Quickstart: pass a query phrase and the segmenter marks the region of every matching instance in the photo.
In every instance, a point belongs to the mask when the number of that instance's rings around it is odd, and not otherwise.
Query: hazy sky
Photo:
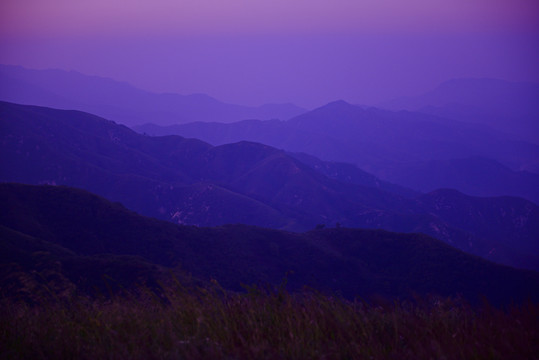
[[[170,91],[182,93],[206,93],[225,101],[246,104],[259,104],[269,102],[292,102],[309,108],[336,99],[344,99],[355,103],[372,104],[397,96],[422,92],[445,80],[456,77],[494,77],[511,80],[539,80],[539,0],[206,0],[0,0],[0,62],[35,68],[60,68],[127,81],[139,87],[154,91]]]

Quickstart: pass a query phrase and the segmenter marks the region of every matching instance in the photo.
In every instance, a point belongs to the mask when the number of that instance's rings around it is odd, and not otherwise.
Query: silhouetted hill
[[[397,208],[400,199],[379,189],[342,184],[329,179],[277,149],[259,144],[243,142],[215,147],[197,140],[172,137],[156,138],[138,135],[127,128],[85,113],[58,110],[3,103],[1,113],[5,139],[2,156],[3,181],[65,184],[84,188],[125,204],[131,208],[149,215],[177,221],[205,225],[214,225],[229,222],[239,222],[273,227],[294,226],[305,229],[325,221],[343,218],[345,210],[350,213],[370,207]]]
[[[521,138],[539,144],[539,124],[537,120],[539,116],[539,83],[513,82],[488,78],[478,79],[464,78],[451,80],[443,83],[436,88],[420,96],[396,99],[382,106],[399,111],[401,109],[419,111],[465,122],[485,124],[512,134],[517,135]]]
[[[539,204],[539,175],[525,171],[514,171],[494,160],[477,157],[445,160],[434,160],[407,165],[400,168],[396,167],[392,173],[388,173],[387,177],[390,181],[424,192],[429,192],[439,188],[455,188],[465,193],[480,196],[488,196],[504,194],[522,197]]]
[[[522,255],[523,267],[537,268],[539,249],[539,208],[534,204],[524,199],[509,197],[480,198],[467,196],[457,191],[449,189],[441,189],[421,196],[418,199],[424,211],[435,214],[456,228],[466,231],[472,231],[484,239],[489,239],[488,245],[490,249],[484,249],[482,253],[488,252],[488,258],[504,263],[513,255],[515,249],[519,249]],[[480,241],[469,246],[483,246],[488,243]],[[502,259],[507,256],[506,260]]]
[[[157,94],[140,90],[126,83],[100,77],[84,75],[73,71],[53,70],[32,70],[16,66],[0,65],[0,100],[24,104],[46,106],[62,109],[86,111],[124,124],[133,125],[145,123],[150,120],[155,123],[164,125],[198,121],[207,121],[228,122],[246,119],[287,119],[306,111],[292,104],[268,104],[257,107],[250,107],[223,103],[209,96],[201,94],[187,95],[171,94]]]
[[[419,193],[408,188],[397,185],[387,182],[381,180],[375,176],[360,169],[355,165],[348,163],[323,161],[313,156],[303,153],[289,153],[289,155],[299,160],[303,163],[307,165],[326,176],[344,183],[350,183],[370,187],[377,188],[409,198],[415,197],[419,195]]]
[[[171,273],[186,286],[202,283],[190,278],[181,271],[177,269],[168,268],[151,263],[140,256],[103,254],[91,255],[81,255],[49,241],[42,240],[41,236],[31,236],[0,225],[0,248],[2,252],[0,259],[0,286],[3,296],[27,301],[42,302],[48,299],[68,299],[75,295],[92,295],[109,296],[125,290],[136,291],[138,286],[144,286],[158,290],[161,283],[170,282]]]
[[[202,139],[216,145],[244,140],[259,142],[294,152],[308,153],[326,161],[346,162],[354,164],[382,179],[419,190],[430,190],[434,188],[451,187],[475,196],[524,196],[533,201],[537,198],[530,192],[515,188],[515,183],[527,182],[526,176],[511,169],[535,168],[539,146],[528,143],[510,140],[506,135],[488,129],[481,125],[463,123],[430,115],[405,111],[394,112],[371,108],[367,109],[338,101],[306,113],[287,121],[243,121],[229,124],[197,123],[160,127],[151,124],[135,127],[138,132],[154,135],[174,134]],[[490,185],[480,189],[467,184],[469,178],[472,182],[478,171],[473,166],[459,168],[460,174],[454,174],[452,161],[469,157],[491,159],[509,167],[513,175],[489,177]],[[421,165],[425,163],[436,163],[440,168],[437,172],[447,174],[453,172],[454,176],[438,178],[428,173],[422,173]],[[423,181],[413,182],[424,177],[431,180],[428,187],[423,187]]]
[[[478,126],[419,113],[406,111],[393,112],[374,108],[364,109],[339,100],[286,121],[288,125],[298,130],[324,135],[340,141],[350,153],[349,157],[361,167],[361,162],[370,167],[383,169],[385,163],[398,163],[439,159],[449,159],[476,155],[499,160],[504,163],[519,164],[535,161],[539,146],[507,140],[503,134]],[[318,153],[306,152],[320,157]]]
[[[228,289],[241,290],[241,284],[266,283],[278,285],[288,272],[288,285],[293,291],[307,284],[325,292],[341,294],[346,297],[379,295],[391,297],[405,297],[417,294],[464,295],[469,301],[478,301],[483,294],[494,304],[507,303],[512,299],[521,301],[530,296],[535,302],[539,295],[539,276],[534,272],[517,270],[491,263],[474,256],[468,255],[428,236],[417,234],[398,234],[385,231],[346,229],[327,229],[298,234],[241,225],[230,225],[214,228],[182,226],[140,216],[121,206],[81,190],[56,186],[32,186],[17,184],[0,184],[0,222],[2,254],[2,288],[19,293],[29,290],[38,279],[46,284],[73,286],[83,290],[98,283],[101,276],[121,284],[131,285],[168,267],[179,267],[203,279],[216,279]]]
[[[410,199],[387,191],[388,187],[373,183],[335,180],[281,151],[266,145],[249,142],[242,142],[214,147],[202,141],[175,136],[153,137],[140,135],[127,128],[88,114],[4,103],[0,103],[1,144],[0,161],[0,180],[36,184],[45,183],[80,187],[121,203],[142,214],[178,223],[209,226],[236,223],[299,231],[313,228],[318,224],[385,229],[401,232],[423,232],[470,252],[515,266],[537,268],[539,261],[530,261],[530,254],[519,246],[513,237],[539,239],[537,228],[519,225],[535,221],[537,206],[526,201],[511,198],[496,206],[507,213],[508,224],[514,224],[502,232],[509,236],[500,248],[498,240],[489,238],[493,232],[482,227],[461,229],[459,220],[423,203],[423,198]],[[477,199],[460,194],[473,208],[480,205]],[[494,221],[491,225],[493,231],[500,225]],[[500,251],[491,253],[494,246]]]

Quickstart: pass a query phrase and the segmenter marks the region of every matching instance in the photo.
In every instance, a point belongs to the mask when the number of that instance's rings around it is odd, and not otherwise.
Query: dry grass
[[[149,291],[141,295],[98,300],[79,298],[68,301],[51,301],[38,305],[30,305],[9,300],[2,300],[0,315],[0,357],[14,359],[221,359],[513,359],[538,359],[539,349],[539,304],[529,304],[504,310],[489,307],[473,308],[458,300],[433,298],[413,302],[399,302],[375,305],[329,297],[308,291],[292,295],[282,290],[274,291],[252,287],[246,294],[230,294],[217,285],[211,290],[203,288],[189,292],[178,284],[169,288],[159,297]]]

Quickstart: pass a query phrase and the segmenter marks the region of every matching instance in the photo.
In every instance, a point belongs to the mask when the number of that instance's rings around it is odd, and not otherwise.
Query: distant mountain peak
[[[417,96],[398,98],[381,105],[382,109],[399,110],[403,109],[422,112],[444,118],[472,124],[481,124],[506,133],[521,140],[538,144],[539,124],[536,120],[539,116],[539,83],[529,82],[518,82],[489,78],[459,78],[446,81],[429,91]]]
[[[311,113],[312,114],[317,114],[322,116],[326,116],[328,115],[341,117],[344,116],[354,116],[359,113],[363,113],[365,110],[358,106],[349,103],[343,100],[338,100],[326,104],[311,111],[297,116],[291,120],[297,119],[301,119],[305,117],[309,117]]]
[[[0,65],[0,99],[5,101],[64,109],[75,109],[91,113],[128,125],[147,123],[150,119],[153,123],[168,125],[198,121],[211,122],[215,121],[224,123],[250,119],[281,119],[286,120],[305,112],[305,109],[289,104],[284,105],[276,104],[264,105],[256,107],[225,103],[205,94],[182,95],[175,93],[155,93],[139,89],[127,83],[99,76],[89,76],[78,72],[58,69],[34,70],[18,66]]]
[[[339,105],[352,105],[344,100],[340,99],[341,100],[337,100],[329,102],[326,106]]]
[[[321,109],[334,109],[353,108],[358,108],[358,107],[347,102],[343,100],[337,100],[328,103],[314,110]]]
[[[154,137],[139,135],[126,128],[88,114],[0,102],[1,151],[0,168],[1,181],[36,183],[47,182],[85,188],[143,214],[180,223],[199,225],[218,225],[226,223],[241,223],[292,230],[312,229],[317,224],[339,224],[349,227],[385,228],[400,232],[424,232],[480,256],[486,256],[494,246],[498,250],[487,258],[510,265],[536,269],[538,263],[531,254],[538,254],[535,239],[539,238],[539,208],[530,202],[513,198],[477,198],[441,189],[438,196],[427,194],[412,200],[384,191],[373,178],[355,185],[350,168],[328,166],[325,174],[288,156],[277,148],[245,141],[213,147],[201,141],[174,136]],[[387,134],[404,133],[410,126],[405,122],[400,128],[398,121],[377,121],[359,108],[345,105],[355,111],[338,111],[330,116],[322,112],[303,118],[306,129],[323,134],[335,134],[345,142],[360,144],[381,132]],[[370,151],[372,144],[362,147]]]

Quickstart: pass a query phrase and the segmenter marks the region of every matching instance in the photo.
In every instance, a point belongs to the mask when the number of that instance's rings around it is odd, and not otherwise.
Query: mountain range
[[[438,188],[453,188],[468,194],[485,197],[500,195],[511,195],[525,198],[539,204],[539,174],[526,171],[514,171],[495,160],[476,156],[443,160],[431,160],[394,168],[390,177],[395,183],[412,188],[428,192],[432,191]]]
[[[54,70],[33,70],[18,66],[0,65],[0,100],[24,104],[46,106],[62,109],[86,111],[126,125],[142,124],[150,121],[156,124],[166,125],[197,121],[211,121],[228,122],[254,118],[259,119],[287,119],[306,111],[292,104],[268,104],[256,107],[250,107],[223,103],[207,95],[202,94],[182,95],[171,93],[156,94],[138,89],[126,83],[106,78],[85,75],[74,71]]]
[[[318,225],[375,228],[404,232],[423,232],[464,250],[508,265],[538,269],[539,208],[531,202],[515,197],[485,198],[470,197],[453,190],[439,190],[419,196],[412,191],[380,181],[375,177],[349,166],[339,166],[300,154],[293,157],[287,152],[257,143],[245,142],[214,146],[199,140],[174,136],[154,137],[138,134],[126,127],[87,113],[13,104],[2,102],[0,106],[1,141],[0,168],[0,181],[40,184],[44,183],[79,187],[123,204],[141,214],[181,224],[212,226],[235,223],[298,231],[312,229]]]
[[[108,79],[60,70],[32,70],[14,66],[0,65],[0,99],[19,103],[85,111],[131,126],[137,131],[153,135],[173,134],[201,139],[215,145],[225,144],[244,140],[258,142],[296,153],[311,154],[327,161],[351,163],[374,174],[380,179],[421,192],[428,192],[440,188],[453,188],[473,196],[518,196],[539,203],[539,150],[536,125],[539,112],[537,105],[539,85],[530,83],[515,83],[492,79],[458,79],[449,81],[422,96],[397,99],[379,106],[393,111],[351,105],[341,101],[332,103],[309,112],[292,105],[266,105],[259,107],[246,107],[222,103],[206,95],[156,94],[137,89],[128,84]],[[168,124],[172,127],[159,128]]]
[[[218,123],[194,123],[161,127],[151,124],[134,127],[137,132],[152,135],[165,135],[174,134],[202,139],[214,145],[218,145],[245,140],[263,143],[292,152],[303,152],[328,161],[351,163],[387,181],[424,192],[444,187],[453,188],[474,196],[499,196],[508,195],[524,197],[535,202],[539,202],[539,175],[522,169],[534,169],[539,157],[539,145],[515,140],[504,134],[481,125],[465,123],[416,112],[402,111],[397,112],[371,108],[366,109],[339,100],[285,121],[247,120],[228,124]]]
[[[61,298],[83,293],[93,295],[144,285],[158,288],[167,273],[174,274],[177,283],[187,286],[211,280],[230,290],[242,290],[242,284],[267,284],[278,286],[286,279],[289,290],[296,290],[306,286],[314,287],[320,291],[349,298],[358,297],[368,299],[374,296],[409,298],[418,295],[462,296],[469,301],[477,303],[484,297],[493,304],[506,304],[528,300],[537,301],[539,296],[539,276],[537,272],[519,270],[495,264],[467,254],[425,235],[393,233],[381,230],[337,229],[314,230],[306,233],[293,233],[242,225],[229,225],[211,228],[178,225],[141,216],[117,204],[82,190],[59,186],[34,186],[18,184],[0,184],[0,247],[0,284],[4,296],[42,300],[45,292]]]
[[[539,84],[527,82],[513,82],[496,79],[480,78],[462,78],[444,82],[434,89],[418,96],[399,98],[380,105],[381,107],[394,110],[403,110],[418,111],[464,122],[483,124],[517,136],[524,140],[539,144]]]

